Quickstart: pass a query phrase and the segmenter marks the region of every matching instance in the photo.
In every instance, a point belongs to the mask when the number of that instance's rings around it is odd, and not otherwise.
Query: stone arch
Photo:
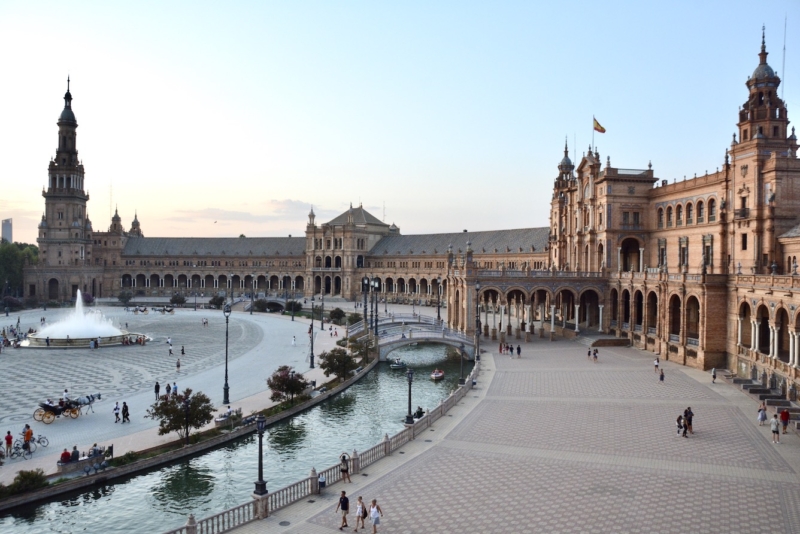
[[[654,291],[650,291],[647,296],[647,312],[646,321],[648,334],[657,334],[658,322],[658,294]]]
[[[170,274],[166,274],[163,279],[164,279],[164,287],[167,288],[172,288],[176,285],[175,283],[175,279],[174,275]]]
[[[334,286],[333,290],[335,295],[340,295],[342,291],[341,277],[337,275],[334,279]]]
[[[678,203],[675,208],[675,214],[676,226],[682,226],[684,221],[683,216],[683,206],[679,203]]]
[[[321,277],[318,275],[314,277],[314,287],[313,294],[320,294],[322,291],[322,281]]]
[[[337,255],[334,260],[334,267],[337,268],[342,268],[342,257]]]
[[[358,255],[356,259],[356,267],[359,268],[363,268],[364,266],[364,256],[362,255]]]
[[[398,278],[397,283],[397,292],[401,294],[401,295],[406,293],[406,284],[405,279],[401,277],[402,278]]]
[[[643,327],[644,317],[644,295],[642,291],[638,289],[634,291],[633,300],[633,307],[632,311],[633,313],[632,322],[634,327],[633,330],[641,331]]]
[[[133,277],[129,274],[123,274],[122,277],[122,288],[129,288],[133,287]]]
[[[621,320],[623,324],[623,328],[628,329],[630,328],[631,318],[631,297],[629,289],[623,289],[621,293],[621,303],[622,307],[621,311],[622,313]]]
[[[694,218],[694,211],[692,202],[687,202],[685,215],[687,225],[692,224],[693,224]]]
[[[689,339],[696,340],[695,344],[699,344],[700,332],[700,303],[698,299],[695,295],[691,295],[686,298],[685,310],[686,318],[685,320],[687,344],[689,343]]]
[[[417,280],[416,282],[415,278],[410,278],[408,281],[408,293],[413,295],[417,293],[418,287]]]
[[[764,303],[757,306],[755,319],[756,321],[756,327],[758,331],[756,337],[758,345],[756,350],[767,355],[769,352],[769,347],[770,331],[769,333],[770,314],[768,308]]]
[[[57,278],[52,278],[48,280],[48,297],[50,300],[57,301],[60,299],[59,294],[59,282]]]
[[[705,205],[702,200],[698,200],[696,204],[696,219],[697,223],[703,223],[705,216]]]
[[[188,285],[189,281],[189,277],[185,274],[181,274],[177,276],[177,281],[178,287],[179,289],[184,290],[189,287]]]
[[[641,250],[640,252],[641,244],[640,239],[633,237],[627,237],[622,240],[620,247],[620,270],[624,272],[633,271],[640,271],[639,267],[641,262],[640,258]]]
[[[575,292],[572,288],[562,287],[556,290],[554,302],[556,309],[556,314],[559,320],[566,326],[568,322],[575,320],[574,310],[574,306],[577,300]]]
[[[609,293],[610,309],[610,317],[612,321],[619,321],[619,310],[618,306],[619,302],[619,294],[617,288],[612,288]]]
[[[331,293],[333,284],[332,285],[332,280],[331,276],[327,275],[324,278],[324,283],[323,294],[328,295],[332,294]]]
[[[320,256],[316,256],[314,260],[314,267],[317,268],[322,268],[322,257]]]
[[[295,285],[294,290],[297,291],[304,291],[305,287],[304,281],[304,277],[300,275],[299,275],[294,278]]]
[[[669,298],[668,318],[670,341],[677,342],[681,332],[681,323],[682,305],[681,296],[674,294]]]
[[[419,282],[419,293],[423,295],[427,296],[430,287],[428,282],[426,278],[421,278]]]
[[[266,292],[267,288],[267,277],[264,275],[259,275],[256,280],[256,290],[261,293]]]
[[[666,210],[666,225],[667,227],[671,227],[674,225],[673,210],[672,206],[668,206]]]
[[[752,347],[752,335],[753,331],[752,326],[752,319],[751,307],[747,301],[742,301],[739,306],[738,314],[741,331],[739,335],[741,344],[746,347]]]
[[[195,290],[199,290],[202,286],[202,279],[200,275],[198,274],[193,274],[191,278],[191,287]]]
[[[229,276],[222,274],[217,276],[217,289],[220,291],[224,291],[227,296],[230,290],[228,285],[229,283]]]
[[[788,363],[790,354],[789,351],[790,346],[789,339],[789,315],[788,310],[781,306],[776,311],[774,324],[776,332],[775,339],[776,347],[775,347],[778,358],[783,362]]]
[[[394,291],[395,285],[394,281],[392,277],[387,277],[384,283],[384,285],[386,292],[391,293],[395,292]]]
[[[146,284],[147,278],[143,273],[142,275],[141,273],[136,275],[135,280],[135,287],[142,289],[146,287]]]
[[[207,291],[212,291],[214,288],[214,281],[215,279],[213,275],[207,274],[204,279],[205,284],[204,286]]]
[[[600,326],[599,321],[600,292],[593,288],[584,289],[580,294],[579,301],[580,306],[579,311],[579,326],[586,328],[596,327]]]
[[[330,256],[326,256],[325,259],[325,263],[324,267],[327,268],[332,268],[332,257]]]
[[[277,275],[273,275],[269,277],[269,290],[273,291],[277,291],[279,288],[279,278]]]

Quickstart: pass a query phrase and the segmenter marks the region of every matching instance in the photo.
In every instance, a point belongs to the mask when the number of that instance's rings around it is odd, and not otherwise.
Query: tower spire
[[[765,38],[765,27],[766,26],[762,25],[762,40],[761,47],[759,55],[760,60],[760,64],[763,65],[767,64],[767,60],[768,52],[766,51]]]

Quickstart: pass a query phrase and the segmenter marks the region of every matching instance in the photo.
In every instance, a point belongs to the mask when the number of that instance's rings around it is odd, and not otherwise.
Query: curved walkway
[[[278,511],[272,516],[234,530],[238,533],[268,532],[318,534],[338,531],[338,516],[334,511],[340,491],[369,500],[377,498],[386,514],[379,529],[382,534],[434,532],[447,533],[481,532],[492,533],[613,532],[645,533],[800,532],[800,438],[794,433],[782,436],[782,444],[772,446],[768,428],[755,425],[756,403],[732,386],[712,381],[708,373],[665,363],[666,383],[658,383],[650,354],[627,348],[601,348],[598,364],[587,360],[584,344],[560,341],[555,343],[538,339],[522,345],[522,359],[485,354],[477,390],[430,429],[429,439],[417,439],[392,456],[369,467],[350,484],[334,484],[317,498]],[[695,414],[693,435],[686,439],[676,436],[675,418],[690,405]]]

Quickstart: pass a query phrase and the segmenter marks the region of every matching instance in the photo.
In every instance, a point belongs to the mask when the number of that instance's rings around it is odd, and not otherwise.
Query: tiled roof
[[[217,256],[268,256],[283,255],[304,256],[306,242],[305,237],[290,237],[220,238],[179,238],[138,237],[128,239],[122,252],[123,256],[204,256],[208,255]]]
[[[385,254],[397,255],[424,254],[446,254],[448,245],[452,244],[454,252],[465,251],[467,241],[470,241],[475,254],[487,254],[515,252],[531,253],[534,246],[533,252],[543,252],[548,242],[549,232],[549,227],[475,232],[414,235],[403,235],[383,237],[370,251],[371,256],[375,257]]]
[[[779,238],[789,238],[800,237],[800,225],[797,225],[785,233],[779,236]]]
[[[351,208],[327,223],[330,225],[343,225],[348,223],[348,217],[351,212],[352,214],[354,224],[367,224],[385,226],[389,226],[378,219],[364,209],[364,208],[360,206],[356,208]]]

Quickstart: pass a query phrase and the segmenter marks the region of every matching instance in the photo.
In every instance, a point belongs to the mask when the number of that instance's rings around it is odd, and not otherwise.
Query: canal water
[[[58,500],[19,509],[0,517],[0,531],[18,534],[49,533],[158,533],[182,526],[191,512],[200,519],[250,500],[257,474],[258,450],[256,433],[194,458],[125,479],[114,484],[62,497]],[[388,364],[383,363],[345,392],[291,419],[269,427],[264,436],[264,469],[268,490],[276,490],[307,476],[313,466],[318,470],[337,464],[339,453],[365,450],[381,441],[385,434],[393,435],[402,429],[408,403],[408,385],[405,371],[389,369]],[[412,408],[433,409],[457,387],[461,365],[457,356],[448,358],[445,345],[424,344],[400,349],[391,354],[403,359],[416,372],[412,388]],[[437,366],[446,372],[444,381],[432,382],[429,374]],[[472,370],[472,362],[464,360],[464,376]]]

